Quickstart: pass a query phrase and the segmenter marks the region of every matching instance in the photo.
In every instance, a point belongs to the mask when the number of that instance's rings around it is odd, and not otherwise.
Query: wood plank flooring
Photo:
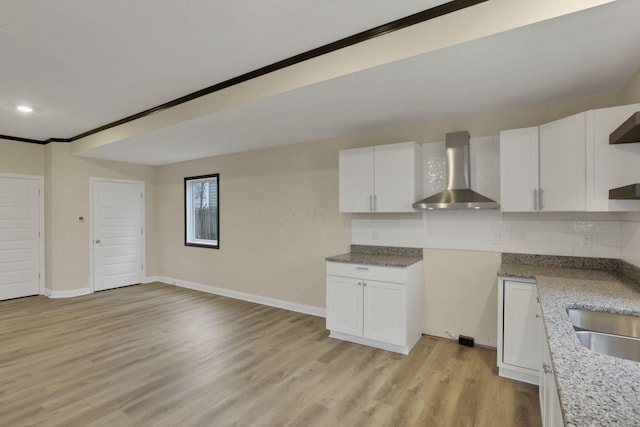
[[[497,377],[495,350],[463,347],[452,341],[423,336],[409,357],[328,338],[324,319],[155,283],[100,292],[86,296],[61,300],[39,296],[0,302],[0,426],[425,426],[540,426],[537,387]]]

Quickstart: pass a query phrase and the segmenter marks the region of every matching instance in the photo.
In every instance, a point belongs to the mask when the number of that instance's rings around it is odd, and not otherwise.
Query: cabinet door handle
[[[537,314],[536,312],[535,317],[536,319],[541,318],[540,314]]]
[[[533,190],[534,209],[534,210],[538,210],[538,191],[535,187]]]
[[[367,286],[366,282],[362,282],[362,284],[365,288]]]
[[[540,189],[539,192],[539,210],[543,210],[544,209],[543,200],[543,193],[544,193],[543,189]]]
[[[373,212],[373,195],[371,195],[369,196],[370,212]]]
[[[368,271],[370,269],[367,267],[361,267],[359,266],[355,268],[358,270]]]
[[[373,196],[373,202],[374,200],[373,207],[374,212],[377,212],[377,196],[375,193]]]

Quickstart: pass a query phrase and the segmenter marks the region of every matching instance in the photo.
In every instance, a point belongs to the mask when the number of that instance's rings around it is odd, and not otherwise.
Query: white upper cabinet
[[[588,111],[536,127],[502,131],[500,135],[501,193],[501,207],[503,212],[562,211],[640,211],[640,200],[609,200],[609,190],[634,184],[640,183],[640,142],[609,145],[609,135],[640,109],[640,103]]]
[[[500,200],[502,212],[525,212],[538,210],[539,170],[538,148],[539,136],[539,127],[534,127],[508,130],[500,132],[500,156],[501,196]]]
[[[371,212],[373,205],[374,183],[374,152],[373,147],[367,147],[364,148],[339,151],[339,208],[340,212]]]
[[[540,168],[539,177],[540,183],[538,208],[542,211],[584,211],[586,207],[586,187],[585,164],[586,149],[585,140],[586,113],[582,113],[541,125],[539,131],[539,158]]]
[[[640,110],[640,104],[633,104],[616,107],[601,109],[587,112],[587,132],[586,136],[587,150],[587,177],[588,181],[587,204],[587,210],[594,211],[623,211],[640,210],[640,200],[609,200],[609,190],[640,182],[640,143],[615,144],[609,145],[609,134],[615,130],[633,114]]]
[[[422,165],[421,146],[414,142],[406,142],[394,144],[339,151],[339,212],[416,212],[412,207],[413,203],[422,197]]]
[[[556,211],[584,211],[586,207],[585,146],[585,112],[537,127],[509,130],[500,132],[501,196],[501,209],[505,212]]]

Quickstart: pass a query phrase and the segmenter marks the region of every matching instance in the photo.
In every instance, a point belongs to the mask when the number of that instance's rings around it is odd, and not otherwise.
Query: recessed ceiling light
[[[25,105],[19,105],[15,108],[19,111],[27,113],[33,112],[33,108]]]

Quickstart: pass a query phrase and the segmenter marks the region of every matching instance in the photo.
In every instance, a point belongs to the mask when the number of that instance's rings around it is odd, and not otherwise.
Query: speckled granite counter
[[[595,353],[580,344],[567,313],[567,308],[578,308],[627,314],[640,315],[640,288],[637,282],[619,272],[628,269],[628,265],[623,267],[610,268],[612,264],[604,262],[608,271],[558,267],[552,262],[545,266],[526,264],[507,264],[503,256],[503,264],[498,274],[502,276],[535,279],[540,298],[558,391],[566,426],[625,426],[640,425],[640,363]]]
[[[422,260],[422,249],[414,248],[387,247],[352,245],[351,252],[334,256],[326,257],[326,261],[343,263],[360,264],[394,267],[407,267]]]

